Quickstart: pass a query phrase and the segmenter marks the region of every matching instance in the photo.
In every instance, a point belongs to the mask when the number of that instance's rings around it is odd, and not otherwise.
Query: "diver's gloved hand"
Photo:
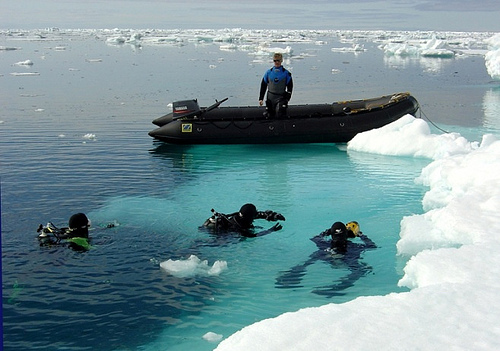
[[[273,227],[270,228],[271,231],[277,231],[282,229],[282,225],[280,223],[276,223]]]
[[[269,210],[265,210],[267,211],[260,212],[260,216],[259,217],[267,220],[268,221],[274,221],[281,220],[285,220],[285,218],[282,214]]]
[[[324,237],[330,235],[331,233],[330,229],[327,229],[325,230],[319,234],[320,237]]]

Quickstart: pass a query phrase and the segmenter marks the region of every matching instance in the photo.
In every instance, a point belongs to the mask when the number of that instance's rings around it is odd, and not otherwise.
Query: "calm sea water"
[[[3,36],[0,45],[22,49],[0,52],[1,119],[2,253],[4,341],[5,350],[36,349],[93,350],[210,350],[217,345],[201,339],[209,331],[227,336],[250,323],[300,308],[350,300],[358,296],[382,294],[401,290],[395,285],[401,276],[402,259],[395,255],[401,217],[422,212],[420,202],[426,189],[412,181],[430,160],[346,152],[345,145],[323,144],[295,145],[173,146],[153,141],[146,133],[154,127],[150,121],[164,113],[170,101],[197,97],[203,106],[228,96],[230,105],[255,105],[260,78],[269,63],[258,63],[247,50],[221,51],[216,43],[135,47],[106,45],[103,36],[70,36],[33,40]],[[367,51],[360,54],[331,52],[331,47],[340,45],[336,36],[322,38],[329,44],[293,43],[294,51],[309,54],[287,62],[295,79],[294,103],[321,102],[370,97],[400,91],[412,91],[428,117],[443,127],[476,137],[485,129],[498,128],[490,109],[499,98],[498,87],[490,82],[481,57],[423,60],[409,58],[388,60],[374,43],[365,43]],[[330,284],[346,275],[346,268],[319,263],[309,267],[301,288],[277,289],[274,282],[280,273],[306,260],[316,248],[308,239],[338,221],[357,220],[366,234],[375,241],[379,248],[365,253],[362,259],[372,270],[339,296],[329,298],[311,293],[314,288]],[[197,229],[214,208],[220,212],[234,212],[245,202],[253,202],[262,210],[271,209],[284,214],[283,230],[261,238],[242,240],[238,238],[214,238]],[[42,248],[37,245],[36,226],[51,221],[62,226],[73,213],[82,211],[93,220],[92,249],[84,254],[60,247]],[[176,278],[159,269],[160,261],[185,259],[193,253],[210,264],[217,260],[226,260],[229,269],[216,277]],[[29,67],[13,65],[29,58],[34,64]],[[117,224],[114,228],[104,228],[108,222]],[[40,75],[11,75],[32,72]]]

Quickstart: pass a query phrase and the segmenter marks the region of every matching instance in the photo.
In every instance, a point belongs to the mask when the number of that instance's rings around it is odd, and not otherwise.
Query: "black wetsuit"
[[[230,214],[225,214],[214,212],[214,215],[209,218],[204,222],[203,227],[211,229],[215,234],[237,233],[245,237],[253,237],[262,236],[278,230],[282,229],[281,224],[277,223],[272,227],[263,231],[255,233],[255,227],[253,224],[253,219],[249,221],[242,220],[238,212]],[[267,211],[258,211],[254,219],[265,219],[269,221],[286,220],[281,214],[269,210]]]
[[[90,245],[89,246],[90,239],[88,233],[88,229],[86,228],[71,229],[66,227],[62,228],[56,227],[50,223],[47,227],[40,225],[37,231],[39,233],[38,238],[40,246],[67,246],[76,251],[85,251],[89,249]]]
[[[342,291],[354,285],[357,280],[371,271],[371,267],[365,263],[360,261],[361,254],[366,250],[376,248],[375,243],[365,235],[361,234],[358,236],[363,242],[363,244],[353,242],[347,239],[347,237],[354,237],[352,233],[347,232],[343,240],[330,240],[325,238],[330,234],[328,229],[322,233],[310,239],[317,245],[318,250],[311,254],[308,260],[302,264],[295,266],[281,274],[276,280],[276,288],[293,288],[302,287],[301,282],[302,278],[305,274],[308,266],[320,261],[331,264],[333,268],[338,267],[339,262],[350,270],[349,274],[333,284],[313,289],[313,293],[330,297],[344,295]]]

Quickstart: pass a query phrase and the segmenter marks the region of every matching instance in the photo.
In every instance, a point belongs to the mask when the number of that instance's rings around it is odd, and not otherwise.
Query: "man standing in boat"
[[[259,97],[259,105],[262,106],[265,93],[267,89],[266,111],[266,115],[271,116],[281,116],[286,114],[286,109],[288,105],[288,101],[290,100],[293,88],[293,80],[290,72],[282,66],[283,57],[281,53],[275,53],[273,56],[274,66],[266,71],[261,82],[261,85]]]

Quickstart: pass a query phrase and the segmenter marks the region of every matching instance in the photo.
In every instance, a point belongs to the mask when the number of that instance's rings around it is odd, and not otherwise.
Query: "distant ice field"
[[[232,334],[256,322],[308,307],[357,302],[356,298],[407,292],[424,283],[415,278],[421,261],[430,265],[437,260],[414,259],[405,284],[399,284],[412,257],[427,243],[456,248],[464,243],[453,226],[448,242],[432,237],[423,244],[416,239],[420,227],[433,234],[445,232],[440,221],[425,214],[452,197],[442,189],[465,189],[466,183],[479,184],[472,172],[451,179],[441,188],[432,182],[436,164],[422,176],[422,171],[435,160],[452,155],[475,151],[486,133],[498,137],[500,108],[497,44],[494,33],[449,32],[222,30],[52,30],[0,31],[0,125],[2,208],[2,255],[4,346],[6,350],[43,348],[109,350],[211,350]],[[259,83],[275,51],[282,51],[295,83],[292,104],[316,103],[373,97],[409,90],[420,102],[422,119],[398,121],[400,126],[361,138],[350,146],[343,144],[204,146],[180,147],[153,141],[146,133],[155,127],[150,122],[166,112],[171,101],[196,98],[203,107],[228,96],[227,106],[257,105]],[[335,297],[327,298],[311,291],[334,283],[349,274],[349,267],[317,263],[308,267],[300,288],[278,289],[275,283],[279,273],[305,261],[317,247],[308,239],[339,221],[355,220],[379,248],[364,253],[359,261],[370,267],[369,272]],[[215,210],[222,212],[234,212],[245,202],[254,202],[259,209],[279,211],[286,217],[281,231],[261,238],[242,240],[237,237],[215,238],[197,228]],[[36,227],[49,221],[65,226],[72,213],[85,212],[92,220],[93,249],[81,255],[66,248],[40,248],[36,240]],[[468,170],[469,162],[452,159],[442,165],[446,171],[455,163]],[[495,152],[484,143],[484,160]],[[257,224],[265,228],[273,224],[259,220]],[[261,333],[254,340],[266,342]],[[492,198],[484,206],[496,206]]]

